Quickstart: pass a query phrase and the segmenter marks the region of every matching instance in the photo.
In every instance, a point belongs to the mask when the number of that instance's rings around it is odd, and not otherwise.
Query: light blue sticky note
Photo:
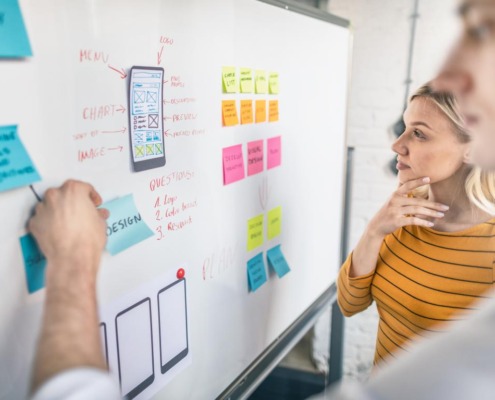
[[[267,281],[267,277],[262,253],[260,253],[254,257],[247,262],[248,280],[250,290],[254,292]]]
[[[26,234],[19,239],[24,262],[28,292],[31,293],[43,288],[45,285],[45,280],[46,258],[41,252],[34,238],[31,234]]]
[[[20,139],[17,133],[17,125],[0,126],[0,192],[19,187],[29,185],[41,179],[32,161]]]
[[[286,260],[281,251],[280,245],[278,245],[273,248],[267,251],[267,257],[269,265],[274,269],[279,278],[283,277],[286,273],[291,272]]]
[[[0,3],[0,57],[21,57],[32,56],[32,52],[27,33],[19,5],[17,0],[2,0]]]
[[[132,194],[130,194],[105,203],[100,206],[109,210],[110,216],[107,220],[107,242],[106,249],[113,255],[118,253],[152,236],[153,232],[146,224],[136,207]]]

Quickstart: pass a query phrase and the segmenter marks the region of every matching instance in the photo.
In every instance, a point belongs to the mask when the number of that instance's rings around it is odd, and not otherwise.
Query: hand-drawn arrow
[[[127,74],[123,68],[120,69],[120,70],[113,67],[109,65],[108,66],[109,68],[115,71],[120,74],[121,79],[125,79],[127,76]]]
[[[126,110],[126,108],[122,105],[120,105],[119,108],[118,107],[115,111],[124,113]]]
[[[159,66],[161,64],[161,60],[164,47],[165,46],[162,46],[160,52],[157,53],[158,55],[157,59],[158,63]]]
[[[105,131],[101,131],[101,133],[125,133],[127,129],[126,127],[121,128],[123,129],[117,130]]]
[[[117,150],[120,152],[122,152],[122,151],[124,147],[122,146],[118,146],[116,147],[112,148],[108,148],[106,149],[110,151]]]

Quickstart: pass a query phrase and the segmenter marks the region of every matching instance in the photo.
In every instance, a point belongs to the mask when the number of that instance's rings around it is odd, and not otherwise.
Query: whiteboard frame
[[[218,396],[215,400],[225,400],[244,399],[248,398],[270,373],[303,337],[316,322],[319,317],[335,303],[337,292],[335,281],[269,346]],[[347,155],[348,111],[352,63],[352,53],[353,33],[350,21],[316,8],[291,0],[256,0],[268,4],[320,20],[349,29],[350,35],[348,54],[348,79],[346,93],[346,109],[344,135],[344,147],[342,151],[346,153],[343,162],[343,173],[346,178],[343,182],[343,188],[342,193],[344,209],[342,214],[341,225],[340,252],[343,258],[347,249],[344,248],[348,232],[348,219],[349,213],[348,206],[345,202],[351,180],[349,175]],[[342,340],[338,341],[342,344]]]

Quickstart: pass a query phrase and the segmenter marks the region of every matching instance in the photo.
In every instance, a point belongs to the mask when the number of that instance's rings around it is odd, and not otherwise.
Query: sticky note
[[[279,115],[278,100],[270,100],[269,103],[269,122],[275,122],[279,120]]]
[[[256,70],[255,73],[255,90],[256,94],[266,94],[267,92],[267,86],[266,72],[263,70]]]
[[[41,179],[17,132],[17,125],[0,126],[0,191],[4,191],[19,187],[26,186],[41,180]]]
[[[289,272],[290,272],[290,268],[281,251],[280,245],[278,245],[273,248],[267,251],[267,258],[269,264],[274,270],[280,279]]]
[[[253,123],[253,113],[252,100],[241,100],[241,124],[248,124]]]
[[[241,93],[252,93],[253,91],[253,84],[252,69],[250,68],[240,68],[240,89]]]
[[[24,266],[25,270],[28,292],[31,293],[43,288],[45,285],[45,271],[47,262],[45,257],[41,252],[34,238],[31,234],[26,234],[19,239],[24,262]]]
[[[259,140],[257,141],[249,142],[247,146],[248,155],[247,159],[248,169],[248,176],[250,176],[262,172],[264,163],[263,160],[263,140]]]
[[[0,57],[22,57],[31,56],[32,52],[27,33],[19,5],[17,0],[2,0],[0,3]]]
[[[237,89],[236,68],[234,67],[223,67],[222,70],[222,85],[223,93],[236,93]]]
[[[266,270],[263,258],[263,254],[261,253],[250,259],[247,263],[248,281],[250,291],[255,291],[264,284],[267,280]]]
[[[263,235],[263,224],[264,216],[265,215],[261,214],[257,216],[248,220],[248,233],[247,250],[250,251],[262,245],[264,240]]]
[[[268,212],[267,231],[267,236],[269,240],[270,240],[281,234],[281,230],[282,210],[280,206],[273,209]]]
[[[106,249],[113,255],[117,254],[130,247],[154,235],[153,233],[142,218],[136,207],[133,196],[134,195],[130,194],[105,203],[101,207],[109,210],[110,215],[107,221],[107,242]]]
[[[226,148],[223,149],[223,171],[224,185],[225,185],[241,180],[245,177],[244,164],[243,157],[242,144],[237,145]]]
[[[234,100],[223,100],[222,103],[222,125],[225,126],[233,126],[238,124],[239,123],[236,106],[236,101]]]
[[[279,77],[278,72],[270,72],[269,75],[269,93],[272,94],[278,94],[279,92]]]
[[[280,136],[276,137],[267,139],[267,170],[281,165],[281,137]]]
[[[264,100],[256,100],[255,105],[256,109],[255,118],[255,122],[257,123],[266,122],[266,101]]]

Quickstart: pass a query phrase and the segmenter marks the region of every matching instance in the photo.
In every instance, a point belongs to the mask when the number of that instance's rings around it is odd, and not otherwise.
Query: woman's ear
[[[463,161],[465,164],[472,165],[473,163],[471,157],[471,148],[470,146],[465,150],[464,154]]]

